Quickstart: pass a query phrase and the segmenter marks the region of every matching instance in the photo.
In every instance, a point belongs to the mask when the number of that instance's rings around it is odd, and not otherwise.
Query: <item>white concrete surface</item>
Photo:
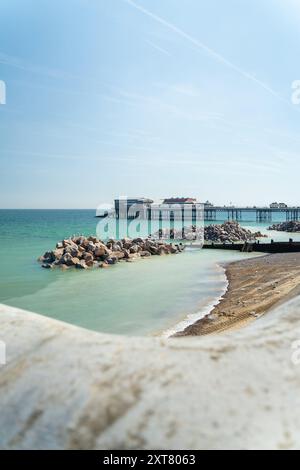
[[[0,305],[0,340],[6,343],[6,365],[0,365],[0,448],[6,449],[216,449],[300,449],[300,358],[295,341],[300,340],[300,300],[294,300],[240,331],[221,336],[170,339],[148,338],[130,338],[96,333],[50,319],[43,316]]]

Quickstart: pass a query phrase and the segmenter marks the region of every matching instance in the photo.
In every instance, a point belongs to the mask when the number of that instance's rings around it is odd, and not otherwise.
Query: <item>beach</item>
[[[227,291],[220,301],[207,316],[197,321],[173,336],[183,336],[216,334],[228,330],[239,328],[255,320],[267,312],[276,305],[287,300],[300,293],[300,253],[290,253],[288,254],[275,254],[234,262],[224,265],[225,272],[228,282]]]
[[[0,303],[36,312],[66,322],[99,332],[135,336],[147,336],[151,335],[169,337],[184,329],[209,314],[226,290],[227,284],[223,266],[235,261],[258,258],[258,253],[243,253],[233,250],[205,250],[188,248],[178,256],[160,256],[137,260],[132,263],[120,263],[107,269],[92,269],[81,272],[73,268],[65,272],[59,269],[42,269],[37,259],[43,252],[54,249],[57,242],[74,235],[82,234],[86,236],[95,235],[97,222],[93,210],[1,210],[0,215],[1,224],[0,239]],[[267,224],[247,223],[242,226],[254,232],[261,231],[276,241],[287,241],[290,237],[300,241],[300,234],[292,234],[267,230]]]
[[[87,236],[96,235],[97,221],[92,210],[29,210],[25,211],[11,210],[0,210],[1,229],[0,234],[0,303],[28,310],[99,332],[137,336],[159,335],[170,329],[173,334],[207,314],[226,290],[226,281],[223,270],[217,265],[254,256],[246,253],[217,250],[187,249],[178,256],[156,256],[111,266],[107,269],[94,269],[82,271],[71,269],[64,271],[60,269],[43,269],[37,260],[41,254],[55,248],[57,242],[74,235],[82,234]],[[177,330],[178,323],[187,319],[187,323]]]

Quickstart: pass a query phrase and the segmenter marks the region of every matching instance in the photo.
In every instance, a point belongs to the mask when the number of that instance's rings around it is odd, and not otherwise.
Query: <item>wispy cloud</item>
[[[23,60],[23,59],[0,52],[0,64],[8,66],[13,67],[32,73],[36,73],[47,76],[53,78],[64,78],[67,76],[62,71],[55,69],[48,69],[50,68],[35,65]]]
[[[113,91],[106,93],[101,93],[97,91],[93,91],[93,88],[87,88],[85,85],[85,88],[71,88],[70,86],[56,87],[58,86],[40,84],[35,81],[29,82],[31,81],[13,79],[11,82],[21,86],[31,88],[35,90],[39,89],[48,93],[56,93],[66,95],[80,96],[84,99],[93,98],[93,100],[100,99],[116,105],[135,107],[137,106],[137,103],[117,96],[112,95]]]
[[[199,97],[200,95],[199,91],[195,86],[188,84],[177,84],[172,87],[172,91],[176,92],[176,93],[184,95],[190,97]]]
[[[143,95],[138,93],[119,90],[119,94],[127,100],[132,100],[132,105],[148,107],[148,109],[153,109],[157,113],[166,113],[170,117],[172,117],[189,121],[216,121],[220,119],[222,115],[220,113],[208,112],[195,112],[187,110],[182,109],[182,107],[175,104],[171,104],[156,96],[147,95]],[[170,90],[174,91],[171,86]]]
[[[146,40],[146,43],[153,48],[163,54],[170,57],[171,55],[167,50],[161,47],[149,40]]]
[[[4,154],[11,155],[20,156],[25,158],[28,157],[36,158],[41,160],[45,159],[64,160],[76,160],[80,161],[85,160],[98,162],[107,161],[131,162],[135,162],[140,161],[134,157],[112,157],[103,155],[103,154],[99,155],[93,154],[95,155],[87,154],[69,154],[49,153],[42,151],[29,151],[10,149],[6,149]]]
[[[164,26],[178,35],[192,44],[197,48],[201,50],[220,63],[237,73],[244,78],[252,82],[257,85],[276,98],[290,105],[289,101],[284,98],[270,86],[262,81],[256,78],[254,75],[247,72],[207,45],[196,38],[192,36],[177,26],[138,4],[132,0],[122,0],[127,4]]]
[[[145,168],[164,169],[176,168],[182,171],[188,168],[195,172],[211,174],[231,174],[241,175],[245,177],[251,175],[256,176],[258,172],[267,172],[268,174],[281,175],[284,167],[282,163],[263,163],[255,160],[255,156],[249,157],[248,155],[238,160],[231,158],[226,158],[226,165],[224,165],[224,157],[220,158],[205,157],[200,155],[176,154],[176,157],[163,155],[150,155],[146,160],[138,155],[127,154],[119,156],[114,156],[91,154],[60,154],[19,150],[7,149],[5,153],[11,158],[13,155],[23,157],[22,163],[25,165],[29,162],[26,158],[30,157],[42,161],[45,159],[53,160],[82,161],[83,157],[85,161],[92,161],[96,163],[107,162],[115,162],[129,166],[133,165],[134,167]]]

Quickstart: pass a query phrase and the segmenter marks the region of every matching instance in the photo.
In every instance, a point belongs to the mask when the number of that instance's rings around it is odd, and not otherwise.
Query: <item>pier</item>
[[[247,220],[255,220],[258,222],[272,222],[275,214],[285,214],[286,221],[296,221],[300,220],[300,207],[287,207],[281,208],[259,207],[244,207],[222,206],[212,206],[206,207],[204,204],[204,221],[214,221],[218,220],[218,215],[223,214],[223,219],[239,221],[239,222]]]
[[[193,198],[173,198],[165,199],[161,202],[155,202],[151,199],[147,198],[119,198],[114,200],[114,209],[97,215],[99,217],[111,216],[120,219],[134,220],[138,217],[147,220],[181,220],[186,219],[189,215],[192,220],[202,220],[214,222],[218,220],[228,220],[241,222],[252,221],[270,223],[274,221],[282,220],[282,214],[286,221],[300,221],[300,206],[289,206],[284,203],[271,203],[270,206],[236,206],[232,205],[216,206],[208,202],[202,203]]]

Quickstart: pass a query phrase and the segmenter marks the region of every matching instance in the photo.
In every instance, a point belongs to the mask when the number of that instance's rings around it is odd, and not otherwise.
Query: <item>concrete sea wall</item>
[[[291,449],[300,448],[300,356],[297,349],[300,338],[300,302],[296,298],[245,329],[225,335],[196,338],[163,339],[157,338],[130,338],[96,333],[32,313],[0,305],[0,340],[6,343],[6,365],[0,365],[0,448],[5,449],[165,449],[261,449]]]

